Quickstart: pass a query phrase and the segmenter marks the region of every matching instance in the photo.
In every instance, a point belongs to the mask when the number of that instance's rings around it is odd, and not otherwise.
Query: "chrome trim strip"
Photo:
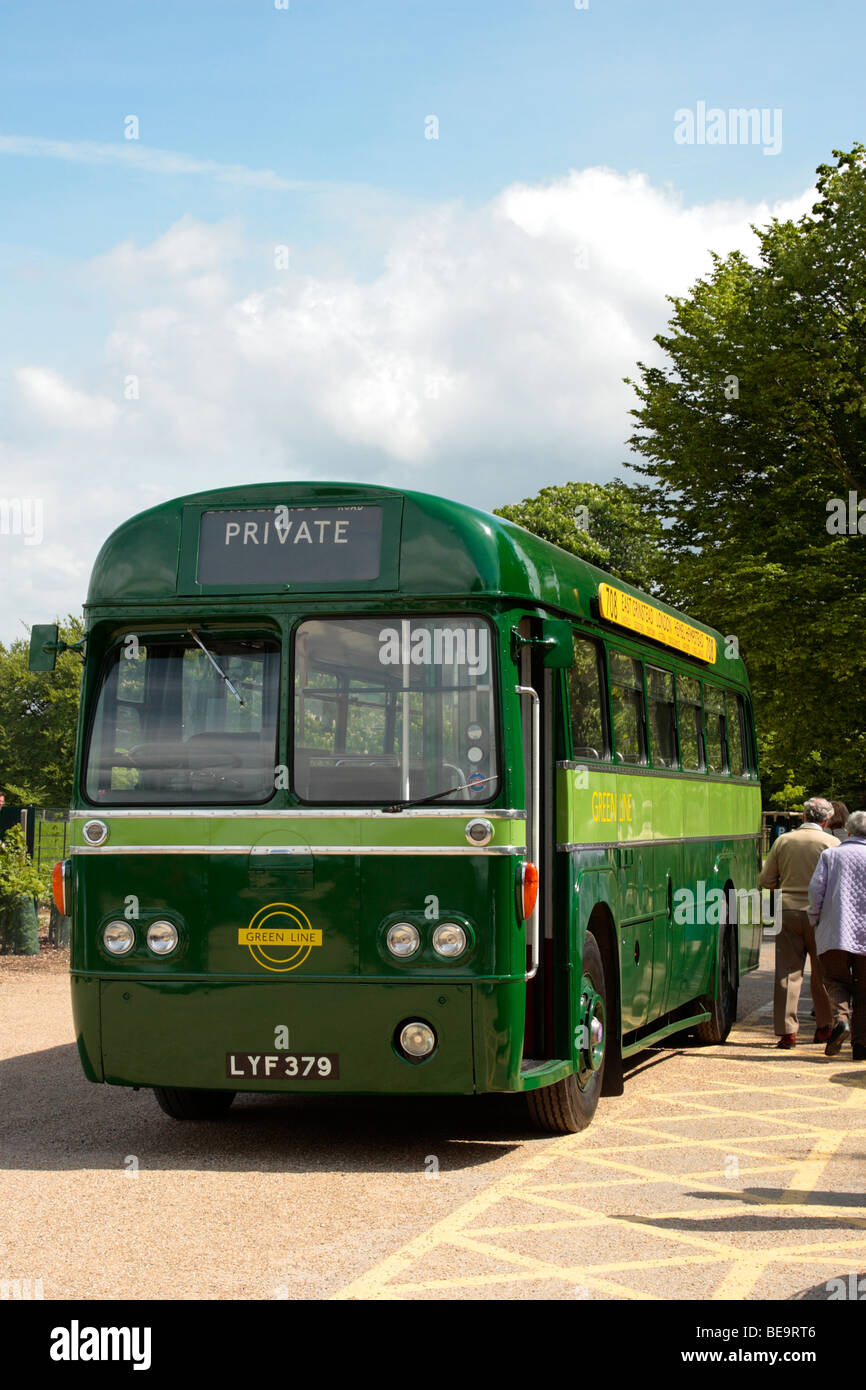
[[[703,836],[685,836],[678,838],[667,838],[636,840],[626,840],[610,842],[579,842],[557,843],[556,848],[558,852],[573,852],[581,850],[597,850],[653,847],[691,843],[716,843],[735,840],[759,840],[761,835],[760,830],[750,833],[722,834]]]
[[[531,701],[531,768],[532,790],[532,823],[530,829],[530,858],[536,869],[540,869],[540,834],[541,736],[540,732],[541,712],[540,696],[531,686],[516,685],[515,690],[520,697],[529,697]],[[540,962],[539,898],[537,893],[530,921],[531,958],[530,969],[525,973],[524,981],[528,982],[534,978],[538,970]]]
[[[588,759],[582,762],[567,760],[556,761],[557,770],[573,770],[630,776],[668,778],[692,781],[706,784],[711,782],[731,786],[760,788],[760,782],[756,774],[752,773],[740,775],[713,773],[704,770],[690,770],[658,767],[645,764],[616,764]]]
[[[104,807],[99,810],[99,818],[226,818],[315,819],[319,818],[380,819],[439,817],[472,819],[481,816],[493,820],[526,820],[526,810],[506,810],[479,808],[411,808],[395,813],[385,812],[379,808],[300,809],[296,808],[271,810],[228,808],[145,808],[141,809]],[[94,812],[90,810],[72,810],[69,819],[94,819]]]
[[[230,854],[249,856],[251,846],[245,845],[155,845],[151,846],[131,845],[115,845],[95,847],[79,845],[72,845],[69,850],[70,855],[93,854]]]
[[[339,855],[349,857],[357,855],[455,855],[463,856],[525,855],[525,846],[489,846],[485,848],[454,846],[366,846],[317,846],[257,847],[230,845],[117,845],[94,847],[73,845],[68,852],[73,855],[108,854],[140,855],[145,854],[193,854],[204,856],[215,854],[251,855],[269,853],[293,854],[307,857],[319,855]]]

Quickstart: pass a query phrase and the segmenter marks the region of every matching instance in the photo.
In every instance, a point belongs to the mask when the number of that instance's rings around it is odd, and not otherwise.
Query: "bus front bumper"
[[[78,1046],[84,1070],[90,1080],[132,1086],[292,1093],[421,1094],[463,1094],[520,1089],[520,1064],[525,990],[521,980],[469,983],[297,982],[214,980],[128,980],[73,973],[72,991]],[[410,1061],[400,1053],[398,1039],[403,1025],[414,1020],[428,1024],[437,1036],[434,1052],[422,1061]]]

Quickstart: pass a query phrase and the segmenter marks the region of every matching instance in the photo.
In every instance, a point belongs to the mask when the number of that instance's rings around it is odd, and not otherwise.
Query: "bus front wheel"
[[[576,1133],[586,1128],[593,1119],[602,1090],[607,1040],[606,994],[604,970],[600,949],[594,935],[587,933],[584,946],[579,1014],[581,1019],[577,1026],[578,1070],[562,1080],[526,1093],[530,1118],[535,1128],[552,1133]]]
[[[214,1120],[224,1117],[235,1099],[235,1091],[195,1090],[159,1087],[154,1087],[154,1094],[161,1109],[170,1117],[177,1120]]]

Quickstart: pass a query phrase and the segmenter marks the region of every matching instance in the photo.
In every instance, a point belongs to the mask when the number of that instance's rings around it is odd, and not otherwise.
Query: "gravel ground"
[[[479,1299],[824,1298],[828,1279],[866,1268],[866,1204],[861,1157],[866,1139],[866,1070],[806,1042],[793,1053],[776,1052],[768,1014],[771,947],[760,974],[743,983],[740,1023],[725,1048],[650,1049],[632,1062],[623,1099],[603,1101],[593,1126],[581,1136],[552,1137],[529,1134],[512,1098],[410,1099],[242,1096],[222,1123],[181,1124],[164,1117],[150,1093],[88,1084],[81,1073],[73,1037],[64,951],[0,961],[0,1280],[39,1280],[45,1298],[178,1299]],[[803,998],[801,1039],[812,1038],[808,998]]]
[[[60,974],[67,977],[69,969],[69,949],[54,949],[48,945],[47,936],[40,935],[40,953],[34,956],[0,955],[0,989],[14,977],[24,974]]]

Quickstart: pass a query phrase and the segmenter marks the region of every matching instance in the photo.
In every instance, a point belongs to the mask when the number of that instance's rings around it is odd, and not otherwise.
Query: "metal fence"
[[[35,813],[33,828],[33,859],[37,869],[51,868],[57,862],[65,858],[69,837],[69,809],[47,808],[38,808]]]
[[[783,833],[795,828],[802,823],[804,816],[802,811],[787,810],[783,811],[764,812],[762,816],[762,854],[765,859],[775,840]]]
[[[69,840],[69,824],[70,812],[68,808],[51,808],[30,806],[26,807],[2,807],[2,818],[1,831],[11,824],[20,824],[24,831],[28,851],[37,869],[41,871],[51,869],[55,863],[65,857]]]

